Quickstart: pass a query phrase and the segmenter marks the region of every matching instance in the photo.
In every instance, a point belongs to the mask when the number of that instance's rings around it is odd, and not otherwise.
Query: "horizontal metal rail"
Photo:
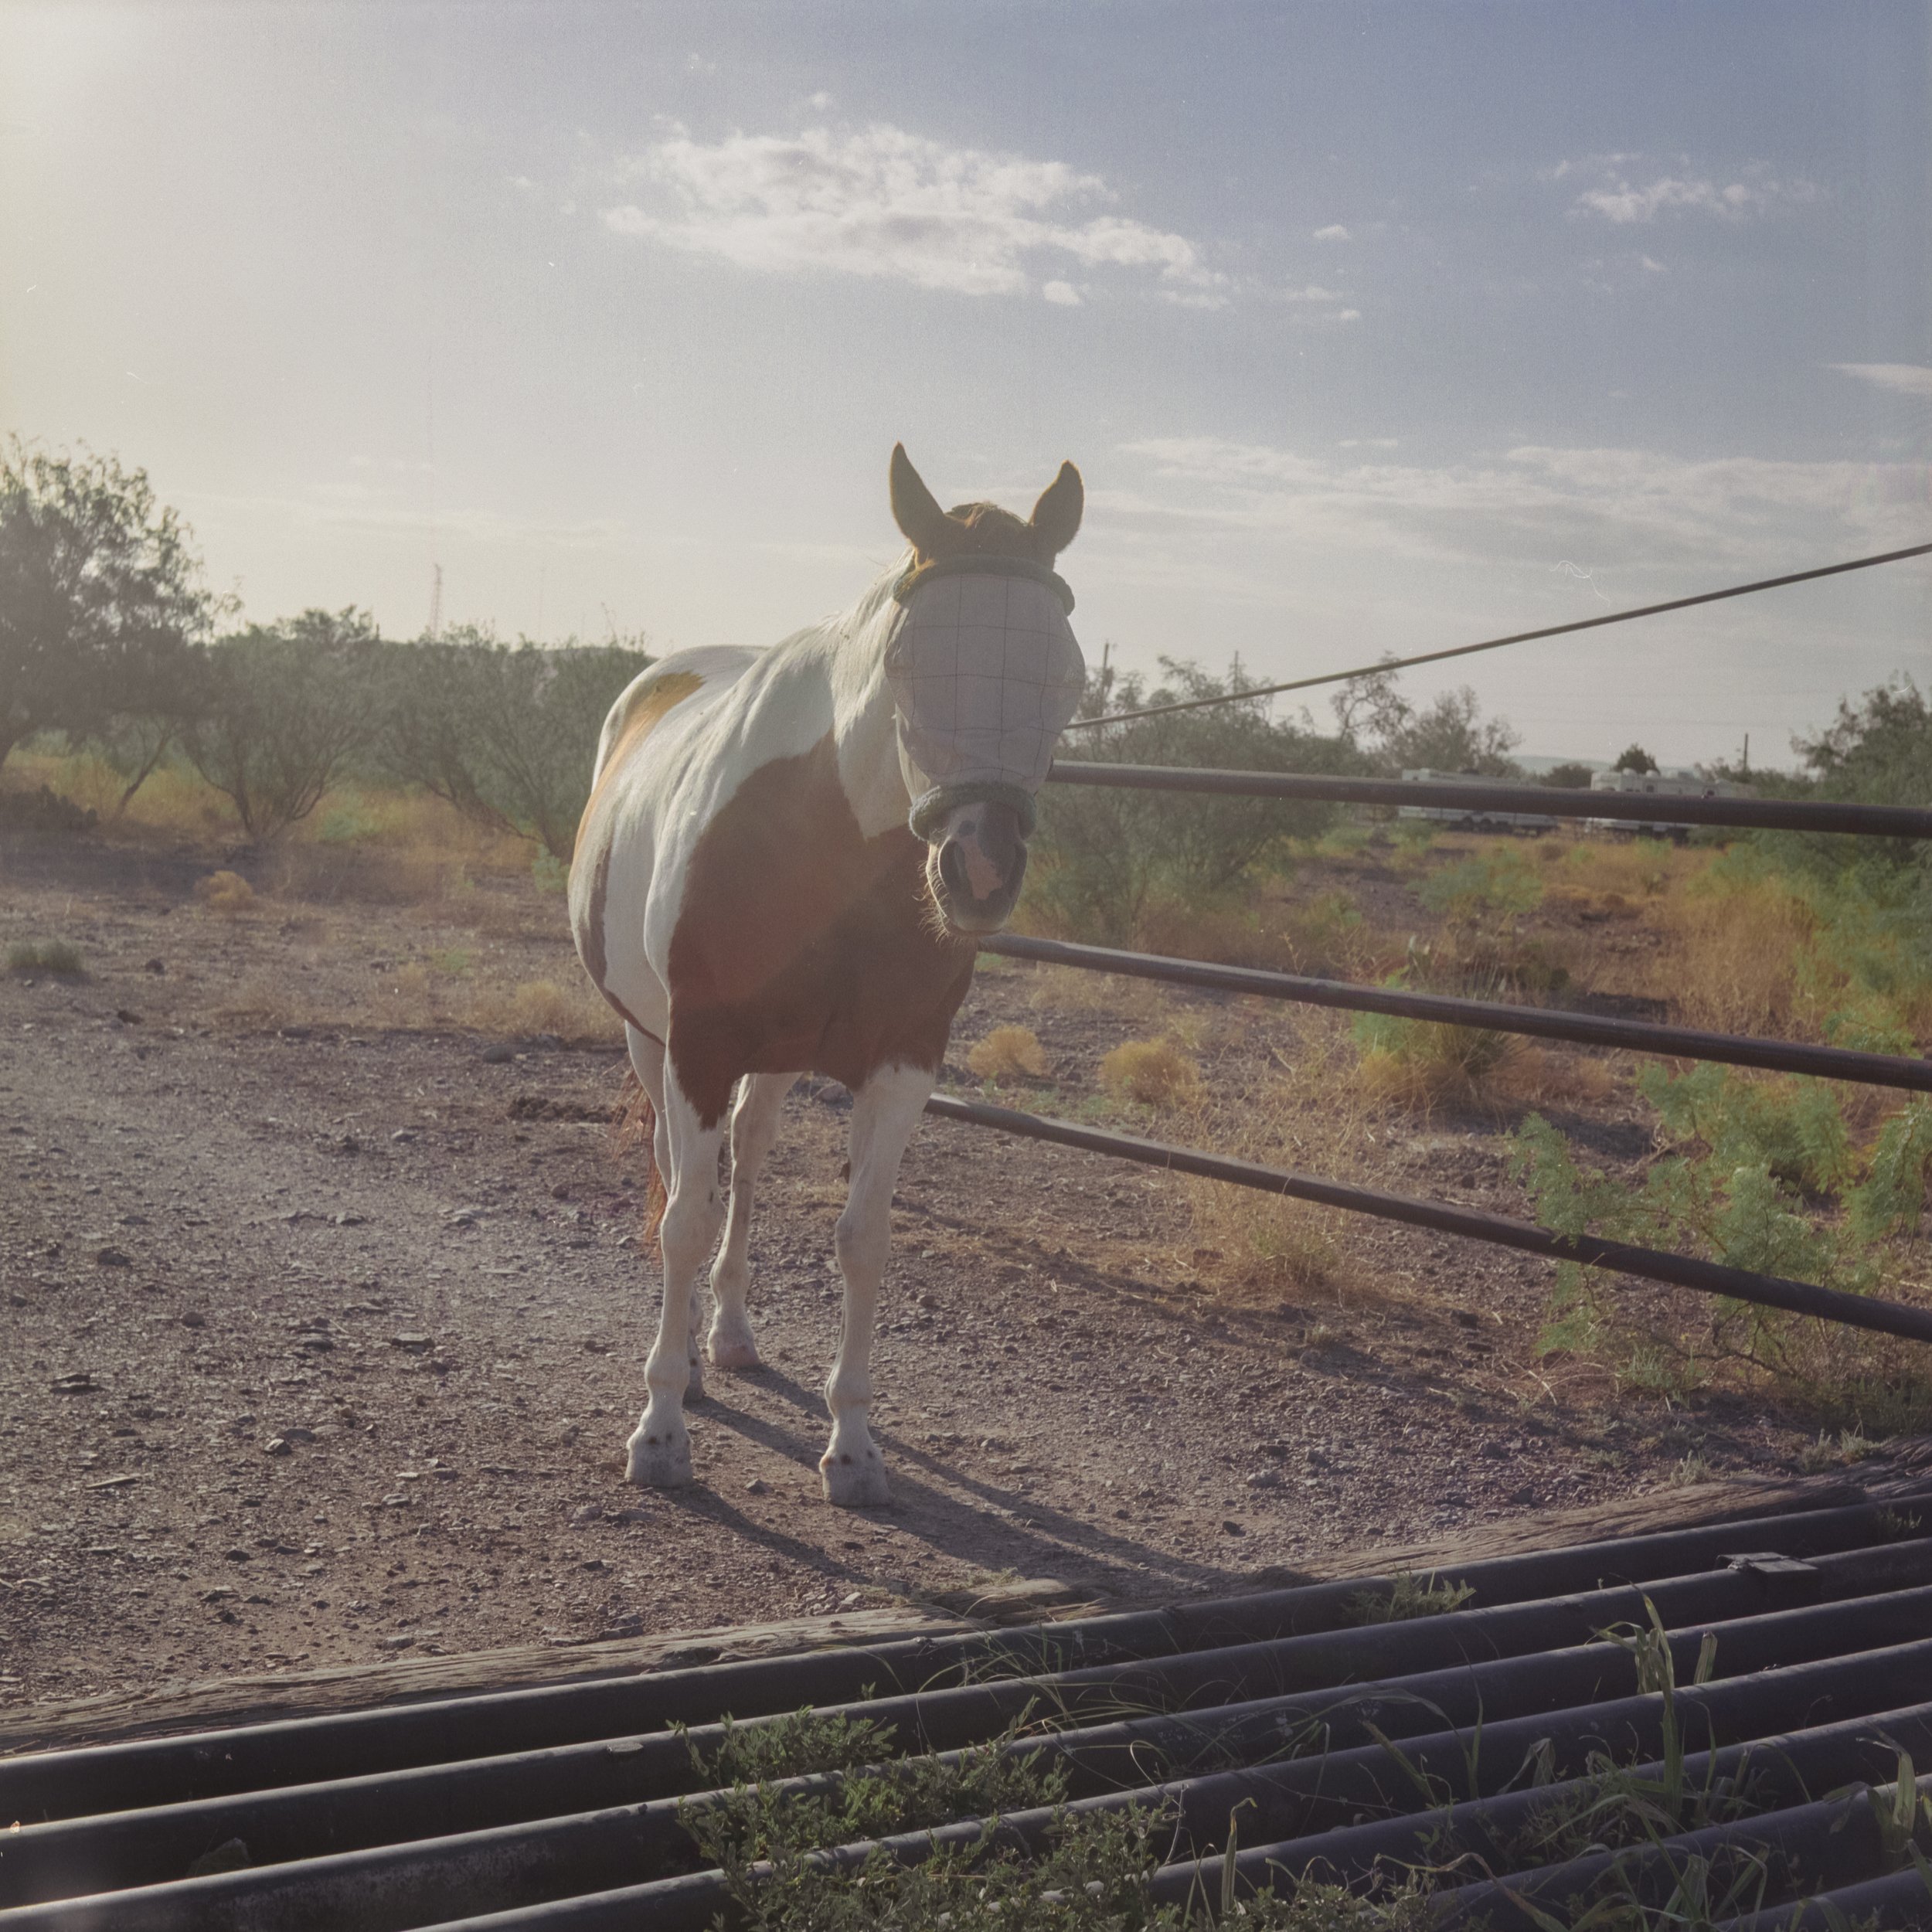
[[[1932,1311],[1590,1235],[1563,1236],[1532,1224],[1475,1209],[1388,1193],[947,1095],[934,1094],[926,1109],[940,1117],[1328,1206],[1484,1241],[1554,1260],[1577,1262],[1648,1280],[1932,1343]]]
[[[1416,781],[1298,774],[1184,768],[1056,760],[1046,775],[1049,783],[1358,805],[1444,807],[1471,813],[1540,814],[1553,817],[1847,834],[1909,838],[1932,838],[1932,810],[1918,808],[1773,799],[1682,796],[1505,784]]]
[[[1923,1092],[1932,1092],[1932,1060],[1718,1033],[1614,1018],[1361,985],[1267,970],[1217,964],[1000,932],[981,939],[980,951],[1008,957],[1238,994],[1675,1057],[1734,1064]]]

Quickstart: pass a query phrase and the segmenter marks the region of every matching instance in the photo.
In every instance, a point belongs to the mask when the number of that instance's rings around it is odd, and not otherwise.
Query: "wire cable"
[[[1896,550],[1683,597],[1403,658],[1388,658],[1370,665],[1092,718],[1073,719],[1065,729],[1070,731],[1123,723],[1365,678],[1522,643],[1589,630],[1820,579],[1932,553],[1932,542]]]

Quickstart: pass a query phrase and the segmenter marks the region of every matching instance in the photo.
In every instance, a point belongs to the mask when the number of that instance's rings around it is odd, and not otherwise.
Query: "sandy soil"
[[[1060,1578],[1109,1600],[1168,1598],[1319,1566],[1323,1553],[1661,1484],[1693,1445],[1716,1471],[1793,1468],[1799,1423],[1719,1403],[1688,1419],[1544,1389],[1529,1355],[1549,1283],[1540,1263],[1396,1229],[1352,1224],[1353,1294],[1299,1305],[1228,1306],[1189,1279],[1187,1209],[1173,1182],[1104,1161],[929,1121],[906,1161],[875,1372],[896,1506],[859,1514],[825,1507],[813,1466],[828,1428],[818,1391],[837,1330],[831,1241],[847,1100],[838,1088],[801,1087],[764,1189],[751,1304],[769,1366],[713,1379],[691,1417],[699,1485],[675,1495],[628,1489],[621,1451],[639,1404],[655,1292],[638,1243],[641,1192],[610,1148],[622,1061],[614,1052],[298,1017],[358,1012],[396,962],[461,941],[508,978],[572,972],[556,898],[501,884],[481,922],[360,903],[256,905],[225,920],[194,900],[207,857],[22,833],[0,845],[0,943],[63,937],[84,949],[87,977],[0,976],[0,1695],[9,1704],[254,1670],[775,1617],[953,1587],[992,1572]],[[1492,1121],[1380,1125],[1374,1170],[1381,1183],[1521,1213]],[[1076,1101],[1124,1016],[1032,1007],[1026,972],[984,975],[955,1035],[962,1045],[1006,1019],[1036,1028]],[[1594,1131],[1613,1151],[1636,1131],[1612,1117]]]

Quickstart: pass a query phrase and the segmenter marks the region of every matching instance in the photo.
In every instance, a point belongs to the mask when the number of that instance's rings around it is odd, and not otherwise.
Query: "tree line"
[[[506,645],[480,627],[458,627],[437,640],[386,640],[365,611],[311,610],[289,619],[223,630],[233,608],[208,590],[179,514],[157,503],[148,477],[110,457],[51,455],[15,440],[0,454],[0,767],[17,745],[42,736],[100,754],[124,780],[122,808],[165,759],[179,756],[230,801],[247,836],[265,842],[308,815],[335,785],[351,777],[422,787],[480,825],[525,836],[567,862],[587,791],[597,737],[609,706],[651,658],[639,638],[590,647]]]

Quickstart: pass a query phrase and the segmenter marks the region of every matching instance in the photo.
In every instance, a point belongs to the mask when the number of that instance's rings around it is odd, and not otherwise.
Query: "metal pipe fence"
[[[1420,1200],[948,1095],[934,1094],[927,1109],[941,1117],[1491,1243],[1925,1342],[1932,1342],[1932,1311],[1595,1236],[1559,1234],[1536,1225],[1447,1202]],[[1379,988],[1000,934],[983,940],[981,950],[1005,957],[1337,1008],[1925,1092],[1932,1091],[1932,1061]],[[1792,801],[1706,798],[1055,761],[1049,781],[1216,795],[1454,808],[1915,838],[1932,838],[1932,809]]]
[[[1257,968],[1233,967],[1000,932],[980,941],[982,952],[1040,964],[1061,965],[1186,986],[1680,1058],[1710,1061],[1932,1093],[1932,1060],[1707,1032],[1611,1017],[1356,984]]]
[[[1932,809],[1805,801],[1614,792],[1560,787],[1336,777],[1317,774],[1183,768],[1056,760],[1046,776],[1049,783],[1360,805],[1447,807],[1454,810],[1622,821],[1932,839]]]

